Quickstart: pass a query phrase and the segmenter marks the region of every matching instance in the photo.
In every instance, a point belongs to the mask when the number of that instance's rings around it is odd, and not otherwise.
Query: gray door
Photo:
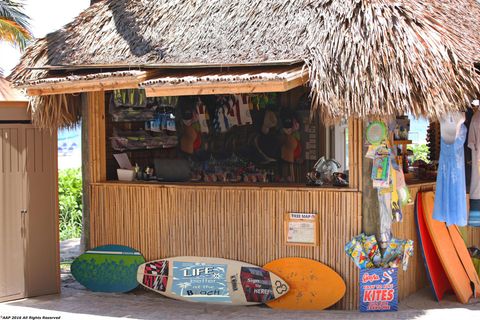
[[[6,127],[0,125],[0,255],[0,301],[12,300],[25,297],[25,260],[26,252],[25,248],[26,242],[26,229],[25,213],[22,213],[25,208],[25,151],[23,134],[25,130],[20,126],[12,126]]]
[[[57,175],[57,160],[55,132],[44,131],[36,129],[29,125],[0,125],[0,278],[0,301],[13,300],[28,296],[34,296],[59,292],[58,226]]]

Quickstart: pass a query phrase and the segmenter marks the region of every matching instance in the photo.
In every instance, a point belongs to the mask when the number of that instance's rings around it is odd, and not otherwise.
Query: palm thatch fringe
[[[81,95],[76,95],[58,94],[60,95],[38,96],[32,97],[29,105],[32,115],[32,121],[35,126],[42,129],[65,128],[72,128],[79,124],[81,119]]]

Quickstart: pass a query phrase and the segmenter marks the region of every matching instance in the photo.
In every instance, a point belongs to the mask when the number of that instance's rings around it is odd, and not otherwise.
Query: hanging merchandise
[[[237,121],[238,125],[245,125],[252,124],[253,122],[249,107],[250,103],[250,98],[249,96],[245,94],[240,94],[242,95],[234,95],[234,103],[235,113],[237,117]]]
[[[171,112],[167,114],[167,123],[166,130],[168,131],[175,132],[176,130],[175,116],[173,112]]]
[[[380,229],[380,245],[382,249],[386,248],[388,242],[391,240],[392,236],[391,228],[393,219],[391,202],[392,194],[387,192],[378,192],[379,211]]]
[[[468,221],[468,225],[475,227],[480,227],[480,113],[478,109],[476,109],[471,121],[470,124],[468,136],[468,146],[471,150],[472,156],[472,167],[470,189],[470,209]]]
[[[391,226],[393,221],[398,222],[402,221],[403,216],[401,208],[411,201],[408,189],[406,185],[404,175],[402,169],[398,164],[394,153],[387,138],[388,134],[388,129],[384,122],[378,121],[374,121],[367,126],[366,133],[366,140],[370,144],[367,152],[366,157],[373,159],[371,176],[373,188],[377,189],[379,206],[380,236],[380,246],[386,249],[392,238]],[[392,126],[393,130],[395,126]]]
[[[235,97],[231,95],[230,95],[226,97],[226,104],[224,107],[227,120],[226,122],[228,130],[229,129],[238,125],[238,121],[236,111],[236,109],[234,105],[235,103]]]
[[[383,257],[378,247],[377,241],[374,235],[369,236],[363,233],[354,238],[345,245],[345,251],[359,269],[384,268],[399,268],[401,267],[404,272],[408,269],[409,259],[414,254],[414,242],[411,240],[404,240],[392,238],[388,241]]]
[[[392,203],[392,210],[393,220],[396,222],[401,222],[403,219],[402,208],[406,205],[411,202],[410,195],[407,185],[406,186],[404,175],[402,169],[396,161],[394,156],[392,155],[390,159],[392,169],[391,170]]]
[[[398,199],[400,207],[401,208],[412,202],[412,201],[409,189],[406,183],[405,178],[404,172],[399,167],[397,171],[396,169],[396,187],[398,195]],[[402,220],[401,218],[396,222],[400,222]]]
[[[113,94],[113,98],[114,102],[117,107],[131,107],[144,108],[147,104],[147,100],[145,90],[137,89],[125,89],[121,90],[114,90]]]
[[[386,126],[384,122],[378,121],[372,121],[368,126],[366,130],[366,138],[369,143],[374,146],[377,146],[382,143],[386,140],[388,131]]]
[[[217,96],[217,106],[214,113],[214,117],[212,122],[213,124],[213,128],[216,133],[223,133],[227,132],[230,128],[229,117],[228,113],[229,111],[229,96]]]
[[[213,123],[214,132],[221,133],[227,132],[228,128],[227,130],[226,121],[225,110],[223,106],[221,106],[216,109],[214,118]]]
[[[206,106],[203,103],[200,98],[199,98],[196,105],[196,110],[201,133],[203,133],[208,134],[209,132],[208,122],[209,118]]]
[[[465,121],[465,117],[463,113],[458,113],[449,115],[441,120],[441,139],[440,158],[438,168],[433,218],[439,221],[446,222],[447,226],[453,225],[464,226],[467,224],[466,190],[465,179],[464,144],[466,139],[467,129],[463,122]]]
[[[379,189],[384,189],[390,187],[390,183],[389,179],[390,175],[390,152],[388,148],[384,146],[379,146],[375,149],[375,153],[373,159],[372,172],[371,177],[373,181],[373,187]]]

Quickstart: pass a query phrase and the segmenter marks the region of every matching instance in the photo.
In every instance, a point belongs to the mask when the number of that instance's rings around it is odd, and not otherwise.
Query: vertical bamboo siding
[[[467,240],[466,242],[468,247],[473,246],[480,248],[480,228],[476,227],[467,227]]]
[[[363,155],[362,151],[363,147],[363,121],[358,119],[349,119],[348,133],[349,149],[348,147],[349,157],[349,183],[351,188],[362,189],[362,177]]]
[[[358,305],[358,270],[345,254],[343,249],[346,242],[361,232],[360,194],[352,191],[329,191],[308,188],[294,189],[283,188],[184,186],[109,184],[92,184],[91,245],[96,246],[114,243],[131,246],[140,250],[147,260],[183,255],[218,257],[243,261],[261,266],[270,261],[284,257],[303,257],[317,260],[331,267],[341,275],[347,284],[347,292],[344,298],[336,307],[342,309],[355,309]],[[313,212],[319,214],[320,228],[320,247],[306,247],[286,246],[284,240],[284,224],[283,216],[284,212]]]
[[[414,203],[406,206],[403,211],[403,221],[399,223],[394,223],[392,228],[393,236],[400,239],[409,239],[414,241],[414,255],[409,259],[409,269],[405,272],[399,269],[399,299],[403,299],[423,288],[428,285],[422,252],[419,243],[415,218],[414,213]],[[409,187],[412,200],[415,201],[417,193],[420,191],[431,191],[434,187],[435,183],[422,184],[422,185],[413,186]]]
[[[106,181],[106,143],[105,120],[105,92],[101,91],[97,92],[91,92],[87,93],[87,131],[88,135],[83,135],[89,139],[87,143],[89,147],[88,157],[89,173],[89,181],[92,182]]]

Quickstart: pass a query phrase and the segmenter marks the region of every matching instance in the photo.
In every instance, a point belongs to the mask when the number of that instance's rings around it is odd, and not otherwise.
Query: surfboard
[[[465,269],[464,265],[460,259],[454,244],[445,223],[433,219],[434,196],[434,192],[427,192],[422,194],[423,211],[427,227],[434,246],[448,279],[459,302],[466,304],[473,295],[472,289],[470,285],[470,279]]]
[[[450,283],[443,267],[437,253],[427,228],[423,211],[422,195],[418,191],[414,211],[416,221],[418,238],[428,278],[430,282],[432,290],[437,301],[441,301],[445,293],[452,289]]]
[[[183,301],[222,304],[243,305],[248,305],[264,303],[279,298],[288,292],[289,286],[285,281],[275,274],[255,265],[227,259],[201,257],[183,256],[148,262],[139,266],[137,274],[137,281],[145,287],[167,297]]]
[[[139,265],[145,263],[145,260],[141,253],[134,249],[126,246],[116,245],[100,246],[86,252],[75,259],[71,266],[71,273],[76,280],[91,291],[100,292],[117,293],[128,292],[134,289],[138,286],[136,279],[136,273]]]
[[[329,267],[319,262],[313,260],[302,258],[283,258],[267,263],[263,268],[276,274],[285,280],[290,285],[290,290],[283,297],[267,303],[269,307],[277,309],[296,310],[323,310],[333,305],[341,299],[345,295],[346,289],[345,283],[339,274]]]
[[[473,284],[473,288],[474,297],[480,297],[480,280],[476,271],[475,266],[462,236],[457,226],[456,225],[452,225],[447,228],[453,243],[456,249],[458,256],[461,261],[468,276],[471,282],[471,287]]]

